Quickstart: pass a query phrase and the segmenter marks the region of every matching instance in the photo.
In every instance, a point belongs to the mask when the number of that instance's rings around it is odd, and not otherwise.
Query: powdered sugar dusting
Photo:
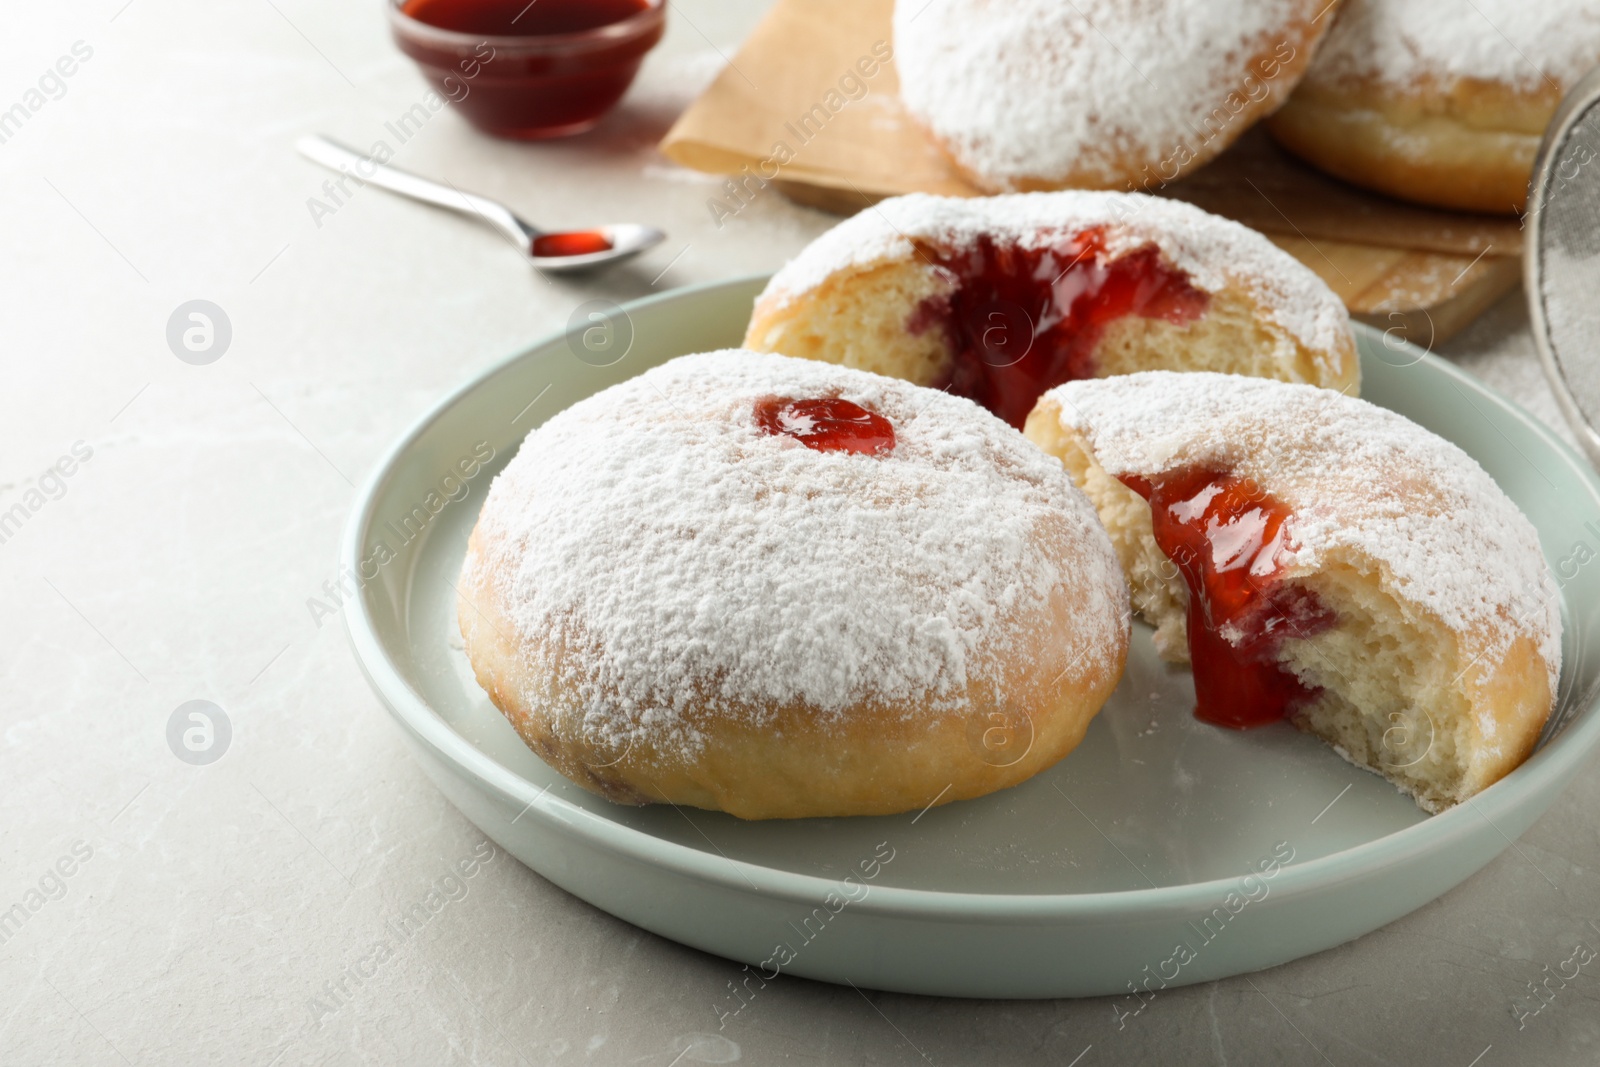
[[[1089,604],[1077,632],[1084,668],[1109,669],[1118,645],[1125,592],[1112,549],[1090,506],[1058,466],[1009,427],[969,401],[857,370],[781,356],[732,350],[676,359],[566,409],[533,433],[491,488],[479,521],[480,558],[467,561],[491,577],[522,640],[568,651],[534,665],[583,700],[586,731],[692,751],[697,740],[686,712],[756,715],[761,707],[802,704],[821,716],[840,716],[862,700],[941,710],[964,707],[970,688],[998,684],[993,663],[1025,638],[1010,621],[1067,587]],[[789,436],[761,432],[752,413],[757,399],[839,396],[888,418],[896,429],[895,449],[882,456],[812,450]],[[1048,547],[1052,537],[1071,546],[1068,559]]]
[[[842,272],[864,270],[888,260],[916,256],[913,239],[960,249],[983,235],[1028,248],[1044,247],[1098,225],[1106,228],[1108,250],[1113,257],[1151,243],[1198,288],[1213,293],[1229,285],[1240,286],[1262,305],[1268,318],[1313,352],[1333,351],[1349,333],[1348,314],[1342,302],[1313,272],[1254,230],[1184,202],[1134,193],[1067,191],[966,199],[915,194],[890,199],[845,221],[819,237],[773,277],[759,300],[780,307]]]
[[[1152,475],[1187,464],[1203,464],[1253,479],[1293,509],[1290,551],[1280,559],[1289,571],[1316,569],[1331,553],[1350,548],[1382,563],[1398,592],[1429,610],[1453,629],[1481,634],[1490,645],[1489,657],[1500,655],[1519,634],[1535,641],[1550,670],[1551,692],[1555,692],[1560,660],[1559,597],[1534,527],[1477,462],[1454,445],[1400,415],[1363,401],[1312,386],[1209,373],[1146,372],[1109,379],[1068,383],[1045,394],[1060,403],[1062,424],[1084,434],[1108,473]]]
[[[1548,78],[1567,89],[1600,59],[1600,0],[1377,0],[1347,0],[1305,78],[1307,84],[1371,79],[1396,88],[1410,88],[1422,79],[1480,79],[1504,82],[1520,89],[1535,90]]]
[[[1202,0],[900,0],[895,5],[894,38],[901,96],[910,111],[935,132],[960,163],[1005,190],[1030,177],[1056,181],[1068,173],[1091,177],[1100,187],[1121,187],[1129,177],[1125,166],[1155,165],[1186,146],[1192,158],[1221,131],[1229,141],[1240,131],[1214,129],[1229,93],[1283,93],[1291,86],[1264,79],[1246,80],[1249,58],[1262,54],[1292,58],[1324,0],[1250,0],[1245,4]]]

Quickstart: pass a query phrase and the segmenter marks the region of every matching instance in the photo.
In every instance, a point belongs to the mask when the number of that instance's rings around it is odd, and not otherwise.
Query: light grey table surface
[[[833,221],[767,192],[719,229],[707,205],[717,184],[669,165],[653,146],[761,15],[762,3],[672,0],[669,32],[622,109],[592,136],[534,147],[490,142],[445,110],[402,145],[385,128],[424,96],[419,76],[388,42],[378,3],[319,4],[306,0],[94,0],[70,5],[10,4],[0,50],[0,113],[22,103],[0,147],[0,310],[5,358],[0,400],[0,512],[25,505],[0,547],[0,916],[0,1064],[862,1064],[1572,1064],[1600,1060],[1600,978],[1591,966],[1519,1029],[1513,1007],[1581,944],[1600,946],[1598,783],[1588,775],[1498,861],[1434,904],[1353,944],[1251,977],[1167,992],[1119,1030],[1109,1001],[971,1002],[889,995],[782,978],[720,1031],[716,1016],[739,966],[675,945],[598,912],[498,854],[458,884],[441,880],[483,840],[422,776],[354,664],[337,617],[316,617],[311,599],[333,606],[335,547],[358,482],[400,430],[454,384],[564,322],[586,298],[625,298],[776,266]],[[293,154],[293,139],[316,130],[365,146],[388,138],[400,164],[512,202],[534,219],[584,224],[631,219],[665,226],[671,240],[629,268],[581,282],[534,277],[495,234],[369,189],[332,204],[321,171]],[[1520,297],[1511,297],[1445,352],[1554,423],[1557,413],[1533,362]],[[168,318],[190,299],[214,301],[232,324],[228,350],[206,367],[181,363],[166,342]],[[196,698],[217,704],[233,728],[225,756],[203,767],[177,759],[166,735],[175,708]],[[417,936],[396,941],[386,923],[443,885],[454,896]],[[45,76],[78,48],[70,79]]]

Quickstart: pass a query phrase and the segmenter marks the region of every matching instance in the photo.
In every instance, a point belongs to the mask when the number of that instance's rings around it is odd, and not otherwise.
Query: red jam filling
[[[1150,478],[1128,475],[1120,479],[1151,503],[1155,542],[1182,572],[1189,590],[1187,629],[1199,719],[1217,725],[1243,729],[1276,721],[1317,694],[1276,662],[1277,649],[1287,637],[1309,637],[1332,626],[1336,617],[1310,590],[1282,583],[1279,557],[1286,541],[1285,524],[1293,512],[1249,480],[1200,467],[1184,467]]]
[[[1103,228],[1095,227],[1046,247],[1030,248],[999,244],[985,235],[959,251],[942,251],[919,241],[920,253],[955,276],[959,283],[952,296],[926,302],[915,311],[907,328],[915,334],[937,325],[946,330],[957,355],[948,381],[934,384],[976,401],[1019,429],[1042,392],[1068,381],[1095,376],[1094,353],[1107,325],[1130,314],[1182,324],[1197,320],[1208,308],[1208,294],[1192,285],[1186,273],[1166,264],[1153,243],[1108,260]]]
[[[611,250],[614,245],[606,235],[597,231],[574,231],[542,235],[532,240],[532,254],[539,257],[560,257],[589,254]]]
[[[871,455],[886,454],[894,448],[896,442],[893,424],[886,418],[841,398],[799,399],[769,397],[756,401],[755,410],[756,423],[768,434],[791,436],[813,450],[828,452],[840,451]]]

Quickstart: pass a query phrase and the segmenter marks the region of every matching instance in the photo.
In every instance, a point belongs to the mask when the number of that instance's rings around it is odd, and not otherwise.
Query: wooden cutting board
[[[982,195],[961,177],[899,104],[890,29],[893,0],[780,0],[702,96],[680,118],[661,144],[665,155],[686,167],[732,176],[732,181],[708,207],[720,220],[734,218],[749,200],[770,186],[795,200],[836,214],[852,214],[884,197],[919,191],[949,195]],[[1414,206],[1371,194],[1322,175],[1285,154],[1261,129],[1253,130],[1210,165],[1158,191],[1252,226],[1308,265],[1341,297],[1357,318],[1428,347],[1461,329],[1518,284],[1523,236],[1518,219],[1469,215]]]

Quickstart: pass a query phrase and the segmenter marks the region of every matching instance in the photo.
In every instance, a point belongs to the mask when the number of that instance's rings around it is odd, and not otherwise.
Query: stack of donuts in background
[[[1260,119],[1289,151],[1329,174],[1377,192],[1435,207],[1503,214],[1521,212],[1539,140],[1565,92],[1600,60],[1600,3],[1595,0],[1263,0],[1241,5],[1205,0],[1165,0],[1137,6],[1106,0],[1059,4],[1046,0],[941,0],[895,6],[895,42],[903,103],[971,182],[989,192],[1069,188],[1153,190],[1209,161]]]

